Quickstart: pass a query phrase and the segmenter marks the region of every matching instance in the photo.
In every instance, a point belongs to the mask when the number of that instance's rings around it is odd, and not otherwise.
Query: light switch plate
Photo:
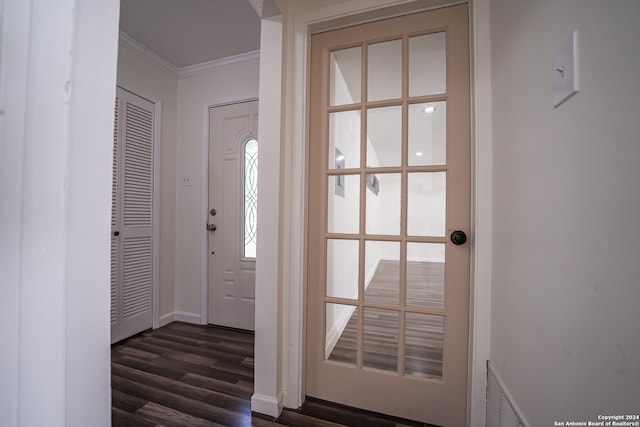
[[[578,45],[578,32],[576,29],[572,34],[563,44],[554,55],[553,66],[553,103],[555,109],[572,96],[578,92],[579,88]]]

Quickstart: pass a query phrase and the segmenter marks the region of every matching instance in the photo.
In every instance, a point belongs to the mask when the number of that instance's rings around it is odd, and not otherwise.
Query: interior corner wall
[[[599,0],[491,0],[493,94],[493,268],[491,352],[490,362],[531,426],[549,426],[555,421],[598,421],[598,415],[637,414],[640,377],[640,311],[637,306],[640,299],[640,97],[640,3],[632,0],[603,1]],[[579,31],[580,91],[557,109],[552,106],[552,60],[554,53],[575,29]]]
[[[84,2],[67,1],[51,2],[13,0],[2,2],[0,94],[0,231],[3,237],[0,243],[0,335],[2,342],[0,361],[0,424],[4,427],[31,426],[107,426],[111,424],[109,340],[109,230],[112,138],[116,73],[118,1]]]
[[[208,158],[204,145],[208,143],[208,106],[258,98],[259,61],[250,61],[213,70],[207,73],[178,80],[178,140],[175,170],[178,178],[187,175],[191,178],[191,186],[180,186],[177,177],[174,184],[176,191],[176,231],[175,310],[179,319],[196,323],[206,323],[206,297],[203,302],[203,282],[206,278],[206,249],[203,245],[203,241],[206,237],[205,225],[207,208],[206,184]]]
[[[120,44],[118,54],[118,61],[117,82],[124,88],[135,92],[139,95],[161,103],[160,178],[160,272],[159,319],[163,319],[173,315],[175,308],[175,256],[176,234],[176,168],[178,104],[177,78],[167,73],[160,68],[141,57],[124,46]]]

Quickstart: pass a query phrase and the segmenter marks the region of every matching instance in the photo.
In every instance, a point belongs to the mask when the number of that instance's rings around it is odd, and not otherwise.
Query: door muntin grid
[[[446,137],[446,33],[442,31],[430,34],[406,35],[382,41],[365,41],[359,46],[330,51],[330,102],[326,110],[329,136],[325,177],[327,184],[327,204],[324,245],[327,263],[325,286],[325,362],[348,364],[358,368],[379,370],[417,378],[442,379],[443,346],[445,329],[444,240],[446,229],[446,194],[447,188]],[[431,268],[427,278],[413,286],[414,276],[427,267]],[[371,260],[374,243],[396,249],[391,251],[379,250],[378,256]],[[335,334],[342,327],[349,332],[345,347]],[[339,281],[348,281],[347,290],[339,290]],[[351,250],[336,250],[337,246],[350,246]],[[420,49],[426,49],[421,58],[411,59],[420,55]],[[421,66],[429,78],[419,74]],[[347,273],[341,275],[338,265]],[[444,62],[434,66],[433,60]],[[376,345],[382,350],[375,354]],[[395,335],[386,332],[396,329]]]

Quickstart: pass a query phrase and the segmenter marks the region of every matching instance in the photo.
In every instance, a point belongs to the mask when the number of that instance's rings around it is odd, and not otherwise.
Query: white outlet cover
[[[182,174],[181,177],[181,186],[185,187],[190,186],[192,185],[191,180],[191,175],[187,174]]]
[[[576,29],[572,34],[563,44],[554,55],[553,66],[553,103],[555,109],[572,96],[578,92],[579,88],[578,45],[578,32]]]

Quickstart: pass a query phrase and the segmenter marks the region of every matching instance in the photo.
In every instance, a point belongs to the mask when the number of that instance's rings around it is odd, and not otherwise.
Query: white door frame
[[[160,99],[145,93],[129,85],[117,82],[116,86],[147,100],[154,104],[153,167],[153,184],[152,225],[152,327],[155,329],[160,327],[160,310],[159,306],[160,278],[160,207],[160,154],[162,114],[162,107]]]
[[[209,118],[209,109],[218,107],[246,102],[258,101],[258,93],[247,93],[234,96],[215,99],[204,104],[203,109],[202,154],[201,153],[202,165],[202,175],[201,179],[202,185],[202,193],[201,197],[202,203],[201,230],[201,264],[202,268],[201,275],[201,324],[205,325],[208,324],[208,297],[209,293],[208,284],[208,232],[206,232],[205,227],[209,220],[209,209],[208,205],[209,195],[209,131],[210,127]]]
[[[304,400],[304,384],[305,324],[304,320],[305,294],[305,251],[306,149],[308,126],[307,100],[308,76],[308,46],[311,30],[319,24],[365,12],[372,12],[393,5],[413,5],[416,10],[425,10],[429,6],[462,3],[458,1],[417,1],[353,0],[348,2],[319,9],[295,16],[293,32],[293,58],[291,97],[292,107],[285,112],[283,131],[287,137],[282,148],[289,153],[285,170],[285,192],[291,199],[285,202],[285,214],[289,219],[289,237],[282,243],[285,247],[283,253],[288,262],[283,264],[285,302],[283,306],[288,323],[281,326],[283,331],[283,366],[287,366],[283,381],[284,405],[288,407],[299,407]],[[470,5],[472,44],[473,48],[472,67],[472,170],[472,254],[469,373],[468,426],[485,426],[486,363],[489,358],[490,343],[491,259],[492,224],[491,219],[491,105],[489,0],[472,0]],[[282,58],[280,46],[271,46],[263,40],[261,44],[261,55]],[[256,346],[256,360],[268,350]],[[265,261],[279,262],[275,250],[270,259]],[[257,377],[256,384],[275,380]],[[260,83],[273,85],[278,83],[270,81]],[[276,403],[281,396],[272,396]],[[262,99],[269,104],[269,99]]]

